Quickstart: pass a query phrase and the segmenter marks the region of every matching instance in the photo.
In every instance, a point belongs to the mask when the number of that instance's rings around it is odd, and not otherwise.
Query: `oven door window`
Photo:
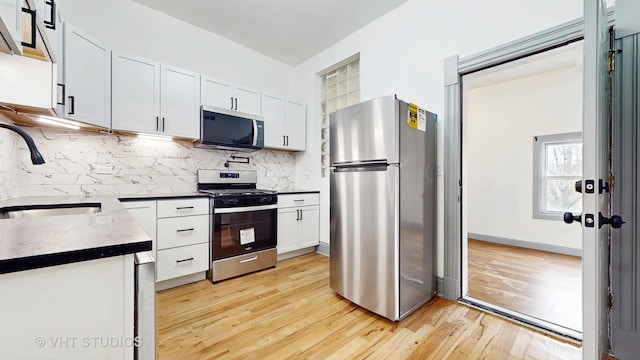
[[[269,209],[270,210],[247,211],[249,212],[220,213],[214,214],[213,255],[213,259],[219,259],[227,257],[270,248],[276,247],[277,243],[277,209]]]

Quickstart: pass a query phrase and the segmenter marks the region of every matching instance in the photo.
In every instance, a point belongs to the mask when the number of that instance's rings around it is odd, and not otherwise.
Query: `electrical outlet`
[[[96,168],[95,173],[101,175],[109,175],[113,174],[113,167],[111,166],[106,166],[102,167]]]

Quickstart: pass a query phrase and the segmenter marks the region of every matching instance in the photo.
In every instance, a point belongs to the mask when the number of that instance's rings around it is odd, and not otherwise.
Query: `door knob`
[[[621,217],[617,215],[614,215],[609,218],[603,216],[602,213],[599,213],[599,227],[600,229],[603,225],[608,224],[613,228],[617,229],[619,228],[625,223]]]
[[[563,216],[563,219],[565,223],[570,224],[576,221],[581,223],[581,214],[576,215],[572,215],[574,214],[570,212],[565,212]]]
[[[579,193],[582,193],[582,180],[579,180],[575,182],[574,187],[575,191]]]

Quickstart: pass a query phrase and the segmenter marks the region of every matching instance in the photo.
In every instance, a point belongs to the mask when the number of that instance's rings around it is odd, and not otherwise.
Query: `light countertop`
[[[115,196],[83,197],[79,196],[59,197],[51,197],[23,197],[0,201],[0,208],[15,206],[84,203],[101,203],[101,211],[94,213],[0,219],[0,274],[120,255],[152,250],[152,242],[150,238],[136,222]]]

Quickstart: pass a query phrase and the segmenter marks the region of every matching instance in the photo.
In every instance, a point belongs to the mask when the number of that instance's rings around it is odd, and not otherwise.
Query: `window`
[[[327,72],[322,75],[322,102],[321,106],[322,110],[321,145],[321,161],[322,177],[326,176],[329,165],[329,114],[343,108],[360,102],[359,60],[359,57],[352,61],[347,60],[348,64],[337,67],[332,70]]]
[[[534,137],[534,179],[533,218],[561,220],[564,212],[582,213],[582,194],[575,191],[575,182],[582,179],[582,133],[572,133],[538,136]]]

